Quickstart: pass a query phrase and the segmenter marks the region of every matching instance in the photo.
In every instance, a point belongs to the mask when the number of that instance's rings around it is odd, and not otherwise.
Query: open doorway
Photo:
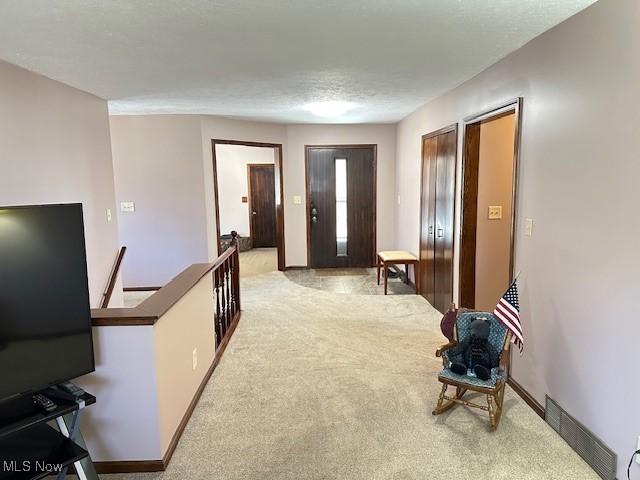
[[[270,144],[224,140],[213,140],[214,197],[217,231],[217,241],[219,254],[225,251],[230,243],[232,230],[238,233],[240,253],[240,269],[242,277],[250,276],[277,270],[284,270],[284,231],[282,185],[282,147],[278,144]]]
[[[520,118],[522,102],[520,98],[465,120],[463,171],[461,244],[460,251],[460,274],[459,305],[464,307],[491,311],[514,277],[514,259]]]

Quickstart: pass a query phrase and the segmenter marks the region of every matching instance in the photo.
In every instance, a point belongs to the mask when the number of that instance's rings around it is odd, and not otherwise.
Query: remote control
[[[54,402],[47,397],[41,394],[34,394],[32,398],[35,405],[46,412],[51,412],[55,410],[57,406]]]
[[[72,395],[75,397],[79,397],[83,395],[84,395],[85,391],[84,390],[73,383],[69,382],[64,382],[58,385],[59,389]]]

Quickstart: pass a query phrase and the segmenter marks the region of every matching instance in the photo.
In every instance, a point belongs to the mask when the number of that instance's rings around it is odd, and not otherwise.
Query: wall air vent
[[[594,470],[603,480],[616,480],[617,455],[583,425],[577,421],[548,396],[546,396],[545,420]]]

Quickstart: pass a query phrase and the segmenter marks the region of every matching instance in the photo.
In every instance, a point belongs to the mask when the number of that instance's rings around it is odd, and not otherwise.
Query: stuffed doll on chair
[[[490,323],[481,317],[477,317],[470,323],[470,334],[462,341],[448,352],[448,358],[451,363],[450,368],[454,373],[461,375],[466,375],[469,370],[473,371],[478,379],[485,380],[489,380],[491,376],[491,370],[499,365],[499,353],[495,352],[488,340],[490,331]]]

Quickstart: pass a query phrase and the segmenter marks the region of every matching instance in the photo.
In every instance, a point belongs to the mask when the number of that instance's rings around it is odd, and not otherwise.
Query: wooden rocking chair
[[[467,311],[458,314],[454,331],[454,340],[438,349],[436,353],[436,357],[442,357],[444,369],[438,374],[438,380],[443,384],[436,408],[432,411],[433,415],[437,415],[446,411],[459,404],[487,411],[489,415],[489,422],[492,430],[496,428],[501,418],[505,386],[507,379],[510,356],[511,333],[492,313]],[[459,375],[449,370],[450,362],[446,352],[470,335],[470,324],[476,317],[481,317],[490,322],[489,342],[500,355],[499,367],[492,369],[491,378],[485,381],[471,375]],[[462,399],[467,391],[471,391],[486,395],[487,405],[481,405]],[[455,396],[447,396],[447,390],[449,386],[456,387]]]

